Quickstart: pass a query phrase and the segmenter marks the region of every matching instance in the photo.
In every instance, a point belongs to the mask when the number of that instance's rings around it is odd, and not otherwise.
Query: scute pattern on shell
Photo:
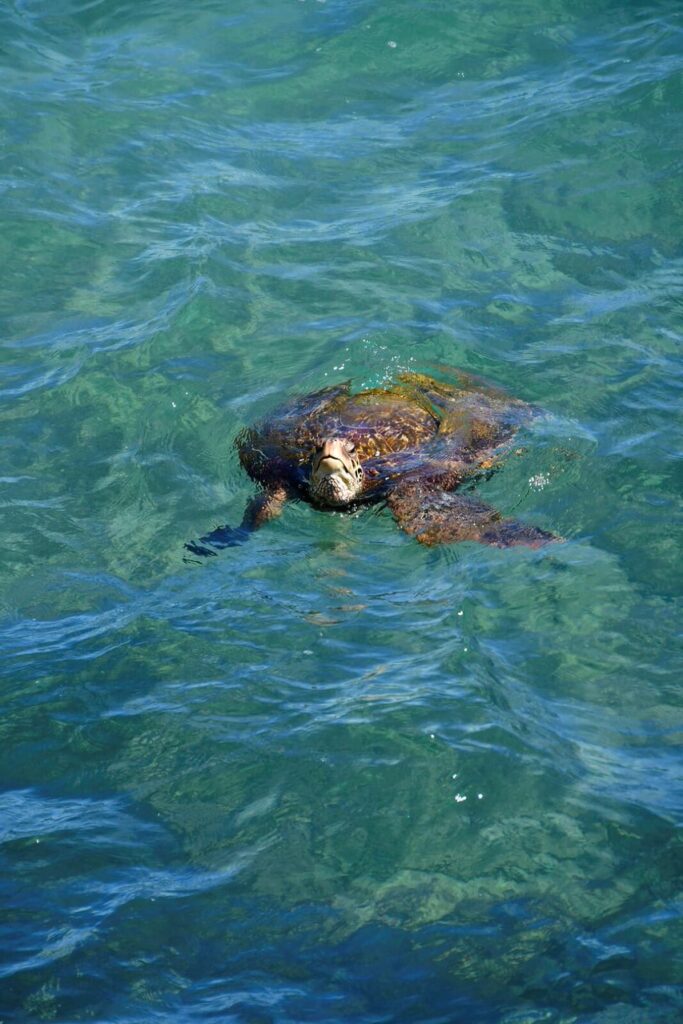
[[[561,539],[540,528],[500,516],[496,510],[467,495],[455,493],[463,482],[498,467],[503,445],[511,439],[520,425],[535,414],[533,407],[459,371],[439,367],[439,377],[407,372],[387,386],[352,394],[348,381],[292,400],[259,423],[241,432],[236,441],[241,464],[261,488],[247,505],[240,528],[220,527],[186,547],[195,554],[215,554],[214,548],[242,543],[252,532],[279,514],[289,498],[297,497],[324,507],[337,504],[320,495],[316,472],[315,487],[311,488],[311,467],[315,450],[325,441],[353,441],[362,477],[359,490],[347,483],[341,491],[341,507],[350,508],[358,501],[385,501],[399,526],[425,545],[471,540],[501,547],[517,545],[540,547]]]
[[[503,441],[512,436],[520,421],[531,415],[529,405],[458,373],[455,383],[419,374],[403,374],[396,382],[352,395],[348,382],[292,401],[240,435],[237,442],[241,463],[250,475],[261,484],[285,483],[297,489],[306,487],[307,470],[315,449],[327,438],[351,439],[365,471],[362,497],[367,500],[377,498],[400,477],[432,484],[441,472],[457,465],[460,476],[475,471],[482,461]]]

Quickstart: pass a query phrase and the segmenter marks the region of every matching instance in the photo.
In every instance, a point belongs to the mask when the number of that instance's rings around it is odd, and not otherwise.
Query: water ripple
[[[681,14],[670,5],[415,4],[372,0],[193,4],[57,0],[48,6],[20,0],[1,9],[3,143],[0,165],[3,487],[0,505],[3,678],[2,761],[3,1014],[9,1020],[264,1018],[269,1020],[392,1021],[645,1020],[668,1024],[680,1017],[679,772],[680,436],[680,132]],[[569,538],[551,551],[500,550],[466,544],[428,551],[400,533],[386,508],[341,516],[294,503],[246,544],[202,565],[183,562],[183,543],[222,522],[237,523],[252,491],[231,442],[242,428],[289,397],[349,377],[361,388],[434,364],[455,365],[492,379],[545,410],[500,471],[476,487],[482,500]]]

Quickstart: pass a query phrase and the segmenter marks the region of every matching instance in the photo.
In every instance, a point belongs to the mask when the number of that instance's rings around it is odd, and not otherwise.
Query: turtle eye
[[[347,451],[350,453],[354,453],[356,449],[356,445],[352,442],[347,440],[346,445]]]

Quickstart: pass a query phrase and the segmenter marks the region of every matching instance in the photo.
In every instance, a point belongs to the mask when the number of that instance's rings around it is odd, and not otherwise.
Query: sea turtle
[[[475,498],[456,493],[458,486],[491,470],[521,423],[535,415],[532,406],[464,373],[450,370],[450,379],[438,379],[418,373],[403,373],[384,386],[353,393],[348,381],[293,400],[240,434],[235,441],[242,467],[260,486],[260,492],[248,503],[240,528],[220,527],[186,547],[196,555],[215,555],[215,549],[241,544],[254,530],[279,514],[288,498],[303,499],[322,509],[351,509],[364,502],[385,502],[401,528],[425,545],[471,540],[503,547],[514,545],[540,546],[559,538],[534,526],[500,516],[494,509]]]

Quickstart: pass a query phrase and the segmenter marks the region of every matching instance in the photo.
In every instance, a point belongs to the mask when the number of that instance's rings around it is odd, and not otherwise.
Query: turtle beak
[[[359,461],[353,453],[353,449],[347,442],[335,438],[325,440],[316,453],[312,463],[310,479],[310,489],[314,499],[325,505],[336,507],[347,505],[355,499],[361,489],[362,473]]]
[[[348,457],[341,442],[335,439],[325,441],[317,458],[317,466],[318,472],[328,475],[338,472],[340,465],[345,468],[348,463]]]

